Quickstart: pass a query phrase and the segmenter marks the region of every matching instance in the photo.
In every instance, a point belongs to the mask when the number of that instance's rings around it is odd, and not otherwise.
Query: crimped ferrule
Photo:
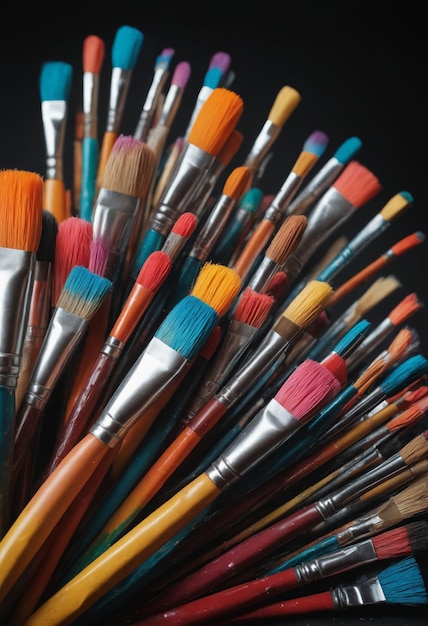
[[[217,202],[210,214],[205,221],[193,245],[189,255],[196,258],[201,261],[205,261],[208,257],[217,241],[222,231],[224,224],[232,209],[235,201],[230,197],[226,195],[222,195]]]
[[[289,205],[286,213],[287,215],[302,214],[319,198],[320,194],[332,184],[344,166],[336,157],[332,157],[323,167],[305,186],[303,190],[299,194]]]
[[[275,141],[278,137],[281,131],[281,127],[276,125],[269,120],[266,120],[247,156],[244,163],[244,166],[248,167],[255,173],[257,172],[262,161]]]
[[[288,206],[302,182],[302,177],[292,171],[288,175],[286,179],[270,205],[266,211],[264,217],[270,221],[276,226],[284,216]]]
[[[125,104],[130,85],[132,74],[132,70],[119,67],[113,67],[112,70],[110,88],[109,105],[107,113],[106,128],[106,132],[118,133],[120,129],[120,123],[122,119]]]
[[[386,603],[386,598],[381,585],[378,579],[374,578],[360,583],[362,584],[345,586],[333,589],[331,592],[334,604],[337,610],[343,610],[351,607],[360,606],[365,606],[371,604]]]

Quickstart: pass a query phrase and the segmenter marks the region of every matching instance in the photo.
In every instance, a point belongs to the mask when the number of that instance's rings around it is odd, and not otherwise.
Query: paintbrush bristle
[[[412,482],[408,488],[406,488],[391,498],[396,509],[395,513],[392,513],[390,503],[387,503],[381,506],[379,511],[381,519],[391,518],[391,514],[393,514],[394,523],[410,518],[424,512],[428,509],[428,476],[423,476]]]
[[[377,574],[377,579],[381,586],[386,603],[410,605],[428,604],[428,595],[424,580],[419,566],[414,557],[409,556],[399,561],[394,563]]]
[[[286,85],[280,89],[269,112],[268,117],[269,121],[276,126],[282,127],[301,101],[301,96],[298,91],[290,86]]]
[[[111,51],[112,68],[120,68],[124,70],[132,70],[134,69],[140,53],[144,38],[143,33],[134,27],[123,25],[116,32]]]
[[[428,398],[426,395],[415,401],[408,407],[392,418],[387,424],[388,429],[391,433],[414,425],[423,417],[428,410]]]
[[[212,331],[201,349],[200,354],[202,357],[208,360],[211,359],[220,343],[221,337],[222,335],[221,326],[217,324]]]
[[[2,170],[0,174],[0,208],[1,212],[0,235],[0,247],[18,249],[36,253],[41,239],[43,215],[43,178],[35,173],[19,170]]]
[[[155,71],[160,69],[166,71],[168,70],[173,57],[176,51],[172,48],[165,48],[157,57],[155,61]]]
[[[119,135],[114,144],[106,164],[102,182],[102,187],[109,190],[136,198],[144,198],[146,194],[154,172],[155,163],[155,159],[153,151],[147,144],[131,136]]]
[[[223,165],[224,167],[228,166],[231,161],[234,157],[240,148],[243,141],[243,135],[238,129],[234,129],[223,145],[220,149],[217,155],[217,161]]]
[[[307,218],[303,215],[293,215],[286,218],[283,222],[267,248],[265,255],[272,260],[276,262],[279,266],[283,266],[290,255],[296,248],[299,243],[307,225]]]
[[[398,288],[402,286],[399,280],[394,276],[392,275],[387,277],[381,277],[374,282],[358,300],[355,307],[354,314],[358,317],[363,315],[387,297]]]
[[[287,307],[282,316],[294,323],[298,327],[303,329],[318,317],[319,314],[327,307],[333,291],[332,287],[328,283],[314,280],[304,286]]]
[[[279,300],[284,293],[289,283],[287,275],[284,270],[279,270],[269,281],[265,288],[265,293],[272,296],[275,300]]]
[[[242,282],[240,277],[233,269],[221,264],[216,264],[207,262],[203,265],[196,278],[195,283],[190,294],[204,301],[215,310],[220,317],[224,315],[229,308],[242,287]]]
[[[195,214],[190,212],[185,212],[179,216],[174,224],[171,229],[171,233],[175,233],[175,234],[187,239],[192,235],[197,225],[198,220]]]
[[[403,447],[400,452],[400,455],[408,466],[416,463],[421,460],[428,454],[428,440],[427,442],[428,431],[427,431],[416,436]]]
[[[381,191],[382,187],[379,180],[368,168],[356,161],[351,161],[332,185],[352,206],[358,208],[372,199],[375,195]]]
[[[107,264],[109,254],[110,250],[109,246],[102,237],[92,240],[90,247],[90,252],[89,257],[88,268],[91,272],[104,277]]]
[[[137,277],[136,282],[149,291],[155,292],[165,280],[172,268],[172,262],[168,254],[162,251],[155,251],[149,255],[141,268]]]
[[[105,54],[105,45],[103,39],[102,39],[96,35],[89,35],[84,39],[83,46],[83,72],[92,73],[98,75],[100,74]]]
[[[188,137],[188,142],[198,147],[202,150],[211,155],[216,157],[237,124],[243,112],[243,99],[233,91],[219,87],[214,89],[202,106],[190,130]]]
[[[346,164],[350,161],[361,148],[363,142],[357,137],[350,137],[342,143],[339,147],[335,152],[333,156],[339,163]]]
[[[412,206],[414,200],[412,195],[409,192],[403,191],[402,192],[395,194],[384,206],[381,210],[380,213],[385,220],[391,221],[398,217],[406,210]]]
[[[60,61],[50,61],[44,63],[42,66],[39,79],[39,84],[40,98],[42,102],[47,101],[68,101],[70,95],[72,82],[73,68],[70,64]]]
[[[191,64],[185,61],[181,61],[183,62],[178,63],[174,71],[173,75],[171,79],[171,84],[183,89],[185,88],[187,84],[191,74]]]
[[[211,58],[209,64],[209,69],[216,68],[220,69],[223,74],[227,72],[230,66],[231,62],[231,54],[221,51],[214,54]]]
[[[389,313],[388,317],[393,325],[398,326],[423,307],[423,303],[419,299],[416,293],[412,292],[407,296]]]
[[[398,256],[402,254],[425,241],[425,234],[420,231],[418,231],[406,237],[401,240],[391,247],[391,251],[394,255]]]
[[[248,287],[246,287],[239,298],[233,317],[234,320],[247,324],[255,328],[260,328],[266,319],[274,303],[274,298],[268,294],[259,293]]]
[[[42,213],[42,223],[41,236],[36,255],[36,259],[39,261],[53,263],[55,258],[56,239],[58,231],[58,223],[54,215],[48,210],[44,209]]]
[[[252,177],[252,173],[251,169],[245,166],[244,166],[234,168],[227,178],[223,187],[222,194],[231,198],[237,202],[248,189],[251,183]]]
[[[62,308],[75,315],[83,319],[88,320],[95,314],[105,297],[110,291],[112,287],[112,283],[107,279],[92,272],[87,268],[82,266],[75,266],[70,272],[63,289],[58,299],[57,307]]]

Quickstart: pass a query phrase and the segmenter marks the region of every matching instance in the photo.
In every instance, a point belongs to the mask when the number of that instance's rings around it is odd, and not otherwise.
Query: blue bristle
[[[386,568],[377,575],[387,602],[396,604],[413,605],[428,604],[428,598],[427,590],[418,564],[414,557],[410,556],[397,562]]]
[[[303,150],[315,154],[319,157],[321,157],[325,150],[327,146],[329,139],[325,133],[321,131],[314,131],[307,139],[304,144]]]
[[[387,375],[380,385],[383,390],[386,394],[395,393],[400,386],[409,384],[427,373],[428,363],[426,358],[418,354],[410,357],[402,363],[398,364],[392,372]]]
[[[357,137],[351,137],[343,142],[339,147],[334,154],[334,158],[336,158],[340,163],[347,164],[355,155],[360,149],[362,145],[361,140]]]
[[[159,327],[154,336],[166,344],[171,348],[188,360],[192,359],[200,351],[214,327],[218,321],[218,314],[212,307],[195,296],[189,295],[182,299],[168,314]]]
[[[42,65],[39,82],[40,97],[42,101],[68,101],[70,94],[72,81],[73,69],[71,65],[67,63],[59,61],[49,61]]]
[[[68,275],[61,293],[57,302],[57,307],[65,307],[68,311],[81,317],[85,318],[92,314],[112,288],[112,282],[106,278],[92,272],[84,266],[73,266]]]
[[[214,89],[219,86],[222,79],[223,74],[221,69],[217,67],[212,68],[208,69],[204,76],[203,85],[210,88]]]
[[[144,36],[142,32],[133,27],[125,25],[119,28],[116,33],[112,47],[111,55],[113,67],[118,67],[125,70],[133,70],[136,64],[143,42]]]
[[[356,340],[360,337],[365,336],[371,327],[371,323],[364,319],[357,323],[340,339],[333,349],[334,352],[340,356],[344,354],[354,345]]]
[[[414,198],[410,192],[405,191],[401,191],[400,194],[408,203],[412,203],[414,202]]]
[[[164,49],[161,54],[157,56],[155,63],[155,68],[158,69],[162,68],[166,70],[169,68],[172,59],[175,53],[176,52],[172,49]]]
[[[257,188],[250,188],[243,196],[239,204],[239,208],[241,208],[250,213],[255,213],[259,207],[264,195],[261,189]]]

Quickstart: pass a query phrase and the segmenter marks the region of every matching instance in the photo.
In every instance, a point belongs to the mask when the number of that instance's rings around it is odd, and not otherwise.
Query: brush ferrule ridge
[[[387,602],[380,582],[376,579],[372,579],[357,585],[351,585],[332,589],[331,592],[335,607],[339,610],[343,610],[351,607],[360,606],[366,606],[370,604],[375,604],[383,602]]]
[[[263,159],[266,155],[270,148],[276,140],[282,128],[274,124],[270,120],[266,120],[247,156],[244,163],[244,166],[248,167],[255,173],[256,173]]]
[[[46,148],[47,166],[46,176],[49,178],[55,178],[62,179],[63,169],[62,157],[63,153],[65,138],[65,132],[67,113],[67,104],[65,100],[53,101],[46,100],[41,102],[41,110]]]
[[[52,392],[52,388],[47,388],[34,382],[32,384],[31,381],[25,393],[23,400],[24,403],[40,411],[44,410]]]
[[[132,70],[119,67],[113,67],[111,77],[109,101],[109,105],[107,113],[106,128],[106,132],[118,133],[120,129],[120,123],[122,119],[125,104],[131,80]]]
[[[270,221],[275,225],[277,225],[286,213],[286,209],[300,186],[303,178],[294,172],[290,172],[279,191],[266,211],[264,217]]]
[[[328,577],[344,572],[354,567],[376,561],[377,557],[372,541],[368,539],[357,544],[346,547],[329,554],[323,555],[313,560],[295,565],[295,572],[300,584],[309,583]]]
[[[378,530],[380,531],[384,526],[384,521],[380,515],[376,512],[362,516],[356,520],[349,526],[337,531],[336,538],[339,544],[343,546],[353,542],[354,540],[370,536],[374,531]]]
[[[116,360],[118,359],[122,351],[125,344],[124,342],[112,336],[108,336],[102,348],[101,352],[106,355]]]
[[[336,157],[332,157],[322,168],[304,187],[298,195],[290,204],[287,210],[287,215],[302,214],[308,209],[324,190],[328,188],[333,183],[337,176],[344,166]]]
[[[12,389],[16,387],[20,368],[21,358],[19,354],[10,354],[0,353],[0,385]]]

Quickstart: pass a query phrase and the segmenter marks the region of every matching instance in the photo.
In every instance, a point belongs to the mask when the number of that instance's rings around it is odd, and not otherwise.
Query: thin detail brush
[[[72,194],[73,200],[72,202],[73,210],[72,214],[77,213],[80,202],[80,196],[82,176],[82,153],[83,131],[83,110],[77,110],[75,114],[73,149],[73,179]]]

